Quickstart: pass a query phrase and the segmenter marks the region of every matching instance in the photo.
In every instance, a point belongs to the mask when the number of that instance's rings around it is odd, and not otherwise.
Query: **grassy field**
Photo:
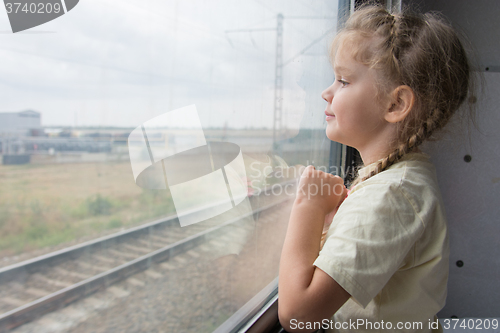
[[[98,235],[106,231],[129,227],[161,216],[170,215],[175,212],[169,191],[151,190],[142,189],[135,184],[129,162],[124,163],[98,163],[35,165],[0,165],[0,256],[4,257],[85,238],[89,236]]]

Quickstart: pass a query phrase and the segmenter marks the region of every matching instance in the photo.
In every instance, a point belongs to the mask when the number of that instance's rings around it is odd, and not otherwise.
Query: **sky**
[[[333,73],[327,56],[329,43],[335,33],[338,0],[236,0],[81,0],[73,10],[50,22],[16,34],[12,34],[6,11],[0,8],[0,112],[12,112],[31,109],[42,113],[42,126],[99,126],[136,127],[148,120],[169,111],[195,104],[203,127],[273,127],[275,83],[276,32],[277,23],[277,14],[283,14],[283,61],[288,63],[283,68],[283,121],[288,128],[306,127],[313,128],[325,127],[324,114],[325,102],[320,98],[321,91],[333,82]],[[184,125],[189,128],[189,118]]]

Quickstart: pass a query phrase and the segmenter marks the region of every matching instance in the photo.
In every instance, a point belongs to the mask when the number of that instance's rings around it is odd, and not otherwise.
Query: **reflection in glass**
[[[254,1],[98,1],[86,0],[65,15],[28,32],[2,36],[0,73],[2,96],[0,112],[0,250],[2,257],[0,275],[0,313],[8,312],[100,276],[104,282],[62,303],[48,305],[12,331],[90,332],[151,332],[212,332],[277,276],[280,252],[298,177],[303,164],[329,168],[330,142],[325,136],[324,103],[319,95],[333,77],[327,57],[327,44],[335,32],[337,1],[318,1],[311,5],[301,0],[268,2]],[[182,217],[204,206],[213,213],[182,222]],[[43,256],[53,258],[43,264],[20,268],[21,263]],[[0,19],[1,31],[10,30],[7,17]],[[174,110],[186,110],[181,118]]]

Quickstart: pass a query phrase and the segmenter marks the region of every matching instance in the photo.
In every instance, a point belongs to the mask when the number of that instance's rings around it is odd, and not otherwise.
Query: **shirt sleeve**
[[[398,184],[370,183],[372,184],[360,184],[358,189],[350,194],[340,207],[334,218],[327,235],[327,239],[314,265],[329,275],[350,294],[352,298],[364,308],[381,290],[401,265],[405,257],[424,230],[424,225],[408,199],[400,189]]]

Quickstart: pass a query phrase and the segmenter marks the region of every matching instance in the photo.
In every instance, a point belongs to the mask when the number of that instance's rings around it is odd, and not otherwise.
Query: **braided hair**
[[[368,175],[354,181],[353,185],[365,180],[388,168],[399,160],[406,154],[413,151],[437,130],[443,128],[472,90],[471,67],[464,48],[457,33],[443,17],[436,13],[419,14],[403,13],[392,14],[380,5],[365,5],[353,13],[335,39],[332,45],[331,52],[332,57],[340,45],[347,46],[355,60],[368,66],[376,71],[379,98],[388,95],[391,90],[400,85],[405,85],[411,88],[415,96],[415,104],[406,118],[397,124],[399,136],[392,144],[392,151],[376,165]]]

